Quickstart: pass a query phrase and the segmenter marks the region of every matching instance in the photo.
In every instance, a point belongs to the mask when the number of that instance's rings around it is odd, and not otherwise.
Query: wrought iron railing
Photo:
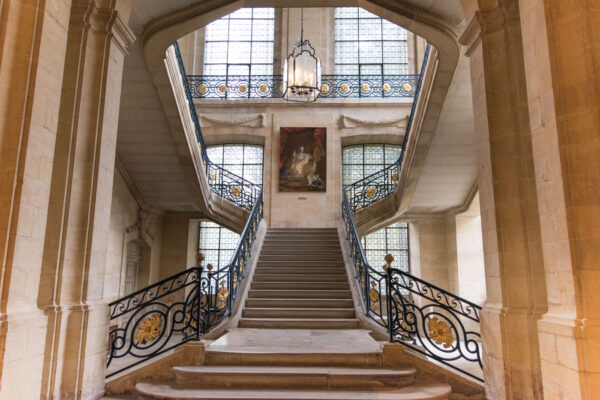
[[[188,75],[187,79],[190,92],[193,98],[204,99],[258,99],[283,98],[283,75]],[[419,74],[403,74],[401,75],[322,75],[321,92],[318,98],[411,98],[415,96]]]
[[[192,120],[199,145],[204,169],[210,187],[216,194],[234,203],[240,207],[250,210],[263,186],[251,182],[233,173],[214,163],[209,159],[203,138],[200,125],[194,104],[192,94],[190,90],[191,86],[186,75],[185,68],[178,44],[176,41],[173,45],[178,63],[190,115]]]
[[[399,158],[396,162],[360,180],[344,187],[344,192],[350,202],[353,211],[358,211],[370,205],[375,202],[391,195],[397,187],[400,179],[400,170],[407,146],[410,133],[412,129],[415,115],[420,96],[427,64],[429,60],[431,45],[427,45],[421,69],[421,74],[417,76],[418,78],[414,92],[414,99]]]
[[[400,343],[418,352],[436,360],[477,380],[483,381],[481,375],[474,372],[473,366],[482,370],[481,345],[479,312],[482,308],[475,304],[403,271],[390,267],[394,257],[387,254],[383,274],[368,264],[354,221],[352,208],[348,199],[344,197],[342,203],[342,216],[345,224],[346,236],[350,246],[355,275],[364,305],[366,316],[387,330],[390,342]]]
[[[244,278],[246,268],[259,225],[263,215],[262,191],[256,199],[235,252],[229,264],[213,270],[213,266],[202,267],[203,256],[199,254],[198,265],[110,303],[110,326],[107,362],[107,377],[112,376],[192,340],[197,340],[212,328],[231,315],[240,285]]]

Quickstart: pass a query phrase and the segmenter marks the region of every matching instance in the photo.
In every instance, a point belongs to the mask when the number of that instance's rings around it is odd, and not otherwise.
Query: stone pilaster
[[[600,182],[600,101],[599,97],[600,79],[598,69],[600,61],[598,6],[586,1],[520,0],[520,10],[534,155],[548,300],[548,311],[539,322],[540,346],[544,399],[600,399],[600,369],[598,341],[600,337],[600,270],[598,262],[600,253],[600,193],[597,189]]]
[[[484,307],[481,326],[484,355],[484,372],[488,397],[495,399],[542,399],[542,392],[537,321],[546,308],[546,296],[540,233],[540,227],[527,99],[519,10],[517,0],[501,0],[491,2],[479,1],[479,8],[461,40],[468,48],[467,53],[470,57],[475,121],[479,144],[479,181],[487,293],[487,301]]]
[[[0,397],[10,399],[39,399],[42,372],[46,319],[37,307],[38,293],[48,206],[54,147],[56,137],[59,106],[56,97],[62,87],[64,58],[66,49],[70,0],[20,0],[0,2],[0,110],[0,241]]]
[[[108,311],[102,301],[114,170],[118,116],[123,66],[128,44],[135,39],[122,20],[115,0],[74,0],[71,9],[64,76],[60,102],[60,110],[50,197],[39,302],[48,317],[42,397],[52,398],[78,398],[97,397],[102,393],[104,385],[104,366],[106,359],[106,340],[108,328]]]

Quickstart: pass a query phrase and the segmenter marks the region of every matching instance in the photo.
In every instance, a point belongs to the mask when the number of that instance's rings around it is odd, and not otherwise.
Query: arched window
[[[401,27],[377,16],[359,7],[338,7],[335,11],[335,75],[373,75],[377,76],[407,74],[408,70],[407,45],[407,31]]]
[[[204,75],[218,75],[227,77],[234,76],[244,76],[249,80],[250,76],[265,75],[273,75],[274,35],[274,8],[242,8],[206,26],[205,39],[204,66]]]

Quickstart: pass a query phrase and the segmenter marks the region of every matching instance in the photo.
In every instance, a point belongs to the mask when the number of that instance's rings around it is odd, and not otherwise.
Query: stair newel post
[[[201,283],[203,270],[202,265],[203,260],[204,261],[205,257],[202,252],[198,252],[196,257],[198,273],[198,278],[196,284],[196,300],[197,304],[196,315],[196,339],[200,341],[201,333],[201,301],[202,297],[201,290]]]
[[[391,280],[392,272],[391,263],[393,262],[394,258],[392,254],[387,254],[385,257],[386,264],[384,267],[386,274],[386,301],[387,315],[388,333],[391,342],[393,338],[393,328],[392,305],[392,299]]]
[[[213,303],[213,296],[212,273],[213,265],[209,263],[207,266],[207,304],[206,325],[205,330],[207,330],[210,325],[212,316],[211,317],[211,313],[215,311],[214,310]],[[215,296],[218,289],[216,286],[218,285],[218,280],[215,284]],[[214,301],[216,304],[216,297]]]

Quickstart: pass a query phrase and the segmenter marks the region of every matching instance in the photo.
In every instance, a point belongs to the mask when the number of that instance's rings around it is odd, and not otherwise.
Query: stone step
[[[364,390],[376,390],[395,389],[414,384],[416,369],[408,367],[402,370],[368,369],[329,367],[233,366],[177,366],[173,368],[176,383],[204,388],[271,389],[335,390],[347,390],[351,389]]]
[[[341,253],[337,254],[325,253],[321,254],[317,253],[315,254],[309,253],[301,254],[289,254],[285,253],[277,254],[263,254],[261,253],[259,257],[259,263],[267,261],[290,261],[294,262],[313,261],[337,261],[342,262],[343,258]]]
[[[331,256],[333,255],[342,257],[342,253],[340,248],[328,248],[324,249],[316,248],[308,249],[310,248],[299,248],[290,246],[286,248],[285,247],[277,248],[263,248],[261,251],[261,256],[266,255],[286,255],[303,256],[308,253],[314,255]]]
[[[343,274],[332,275],[322,274],[289,274],[275,273],[271,274],[261,273],[254,273],[253,282],[286,282],[290,281],[299,282],[347,282],[347,277]]]
[[[314,319],[351,319],[355,318],[355,313],[354,309],[348,308],[344,309],[330,308],[249,308],[247,305],[242,312],[242,318],[265,318],[269,319],[273,318]]]
[[[147,383],[143,382],[135,384],[137,393],[142,399],[181,400],[239,400],[248,399],[257,400],[261,399],[266,400],[375,400],[447,400],[451,393],[451,387],[447,384],[439,384],[427,383],[409,386],[404,388],[374,393],[367,391],[336,391],[324,390],[316,391],[294,390],[255,390],[249,391],[245,389],[197,389],[192,387],[178,386],[167,382]]]
[[[292,299],[270,298],[250,298],[246,300],[245,306],[252,308],[274,308],[278,307],[285,308],[325,308],[323,309],[332,308],[345,308],[354,309],[354,305],[352,299]]]
[[[323,319],[301,318],[289,318],[285,319],[277,318],[241,318],[239,321],[239,328],[280,329],[351,329],[358,328],[360,322],[356,319]]]
[[[305,268],[303,267],[311,268],[334,267],[344,267],[343,260],[335,260],[319,261],[315,260],[305,261],[281,260],[267,260],[259,259],[257,266],[274,267],[278,267]]]
[[[265,241],[263,242],[263,246],[286,246],[309,247],[327,247],[331,246],[340,247],[340,243],[338,238],[320,238],[316,240],[311,238],[294,238],[274,237],[269,238],[265,238]]]
[[[248,298],[274,298],[297,299],[350,299],[352,298],[350,290],[258,290],[252,289],[248,291]]]
[[[267,233],[265,237],[265,241],[278,240],[288,240],[297,239],[304,240],[317,241],[322,239],[327,240],[334,241],[339,243],[339,236],[336,234],[315,234],[311,233],[303,234],[271,234]]]
[[[257,266],[254,274],[266,274],[289,275],[341,275],[346,277],[346,272],[344,266],[311,268],[307,267],[300,267],[296,268],[290,267],[285,267],[285,268],[274,266]]]
[[[259,282],[253,281],[251,285],[251,289],[260,290],[349,290],[349,283],[347,282]]]

